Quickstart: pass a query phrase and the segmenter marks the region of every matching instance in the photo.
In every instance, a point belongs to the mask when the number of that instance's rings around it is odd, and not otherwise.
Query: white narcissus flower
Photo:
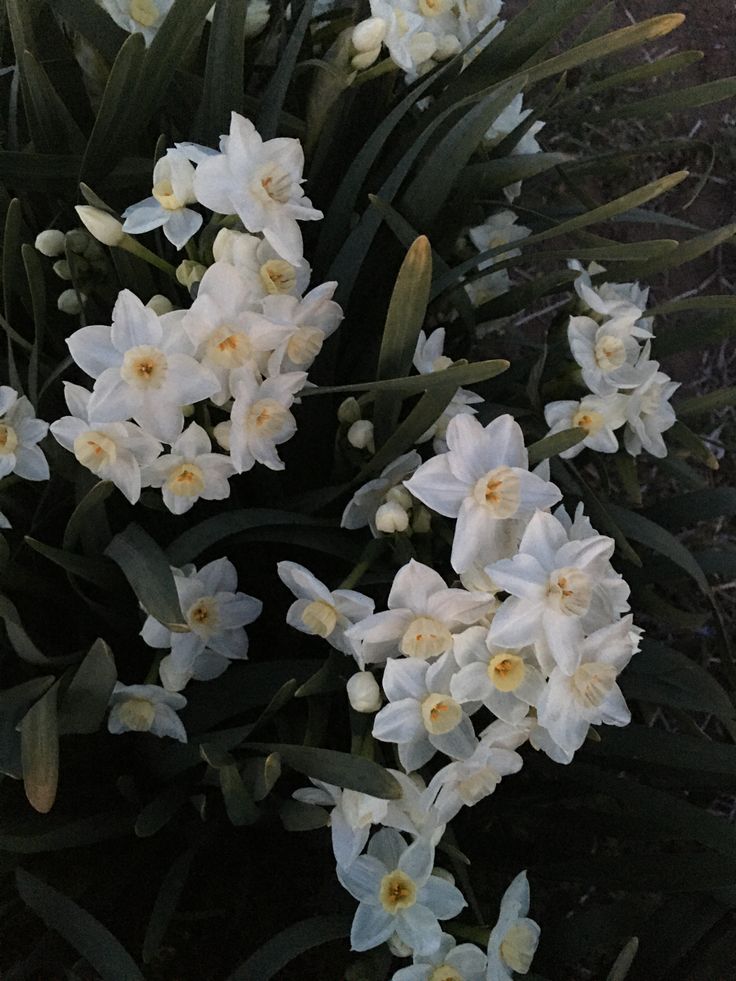
[[[259,299],[272,295],[286,294],[301,297],[309,284],[311,269],[305,258],[295,266],[282,258],[265,239],[248,233],[222,228],[217,234],[212,247],[214,259],[219,263],[226,263],[235,267],[248,293]]]
[[[128,731],[149,732],[159,737],[168,736],[181,742],[187,743],[187,735],[183,724],[176,713],[187,705],[185,696],[167,691],[159,686],[147,684],[127,686],[116,681],[109,703],[111,708],[108,720],[108,730],[115,735]]]
[[[416,773],[408,774],[398,770],[388,769],[401,788],[401,797],[388,802],[387,812],[382,821],[382,825],[410,834],[415,838],[421,837],[429,841],[434,847],[438,844],[445,832],[446,824],[442,822],[436,808],[427,799],[427,787],[420,774]]]
[[[428,30],[424,19],[418,12],[417,5],[409,0],[403,3],[393,3],[388,0],[370,0],[370,7],[373,17],[382,19],[386,25],[384,43],[388,49],[391,58],[406,74],[408,82],[414,81],[421,72],[423,67],[433,56],[437,49],[437,38]],[[440,9],[445,9],[443,4]]]
[[[676,423],[676,413],[669,400],[680,385],[659,369],[658,362],[652,362],[655,370],[648,380],[628,396],[626,407],[626,418],[627,424],[624,434],[624,440],[627,451],[634,457],[644,449],[657,458],[664,458],[667,454],[667,448],[661,434],[669,429]]]
[[[392,829],[380,829],[369,842],[367,854],[361,856],[348,868],[337,867],[337,875],[341,883],[359,903],[351,929],[351,949],[358,951],[368,950],[386,941],[394,932],[418,954],[431,954],[438,950],[443,939],[438,921],[453,918],[467,905],[463,896],[454,885],[432,874],[435,850],[426,840],[419,838],[409,847],[398,832]]]
[[[401,484],[421,465],[421,458],[417,452],[413,450],[401,456],[384,468],[379,477],[370,481],[357,490],[346,506],[341,519],[341,527],[353,530],[368,525],[374,537],[378,537],[379,532],[376,523],[376,515],[379,508],[388,501],[395,500],[407,511],[412,508],[412,497]]]
[[[522,871],[511,883],[501,900],[498,920],[490,935],[487,953],[488,958],[487,981],[512,981],[514,971],[524,975],[528,972],[539,942],[541,931],[538,924],[527,917],[530,903],[529,886],[526,871]]]
[[[544,677],[538,668],[532,647],[517,649],[500,648],[488,643],[488,628],[474,626],[455,637],[453,651],[459,669],[452,679],[450,689],[453,696],[458,702],[480,701],[498,718],[512,725],[518,723],[527,715],[529,707],[536,705],[544,690]]]
[[[372,732],[376,739],[397,744],[400,762],[406,771],[417,770],[432,758],[438,750],[453,759],[466,759],[471,756],[478,744],[469,715],[479,708],[479,703],[462,706],[450,695],[450,681],[457,668],[451,653],[447,653],[432,664],[413,658],[389,660],[384,671],[383,687],[389,703],[376,715]]]
[[[175,0],[98,0],[118,26],[130,33],[142,33],[147,46],[151,43],[172,5]]]
[[[289,608],[286,619],[288,624],[301,632],[322,637],[336,649],[348,655],[355,655],[355,647],[345,633],[351,626],[369,616],[374,610],[374,600],[354,590],[342,589],[331,591],[305,567],[289,561],[282,561],[277,564],[278,576],[297,599]]]
[[[160,669],[162,681],[167,689],[179,691],[193,678],[203,680],[216,677],[226,669],[230,660],[247,658],[248,638],[242,627],[253,622],[262,612],[262,601],[237,591],[237,573],[232,563],[224,557],[206,564],[198,571],[192,566],[182,570],[172,569],[181,607],[188,630],[184,632],[172,632],[150,615],[146,620],[141,631],[143,641],[153,648],[170,648],[171,652],[161,663]]]
[[[219,390],[211,396],[215,404],[222,405],[233,395],[231,381],[234,373],[245,367],[252,373],[264,373],[269,355],[288,336],[288,329],[265,320],[254,312],[259,305],[258,301],[247,289],[233,267],[225,263],[216,262],[205,273],[200,283],[196,299],[181,319],[181,326],[188,336],[195,350],[197,360],[218,379]]]
[[[388,801],[349,789],[343,789],[316,779],[310,778],[314,786],[297,790],[292,794],[295,799],[305,803],[331,808],[329,819],[333,851],[337,866],[348,867],[356,860],[367,843],[372,825],[382,824],[388,809]]]
[[[436,421],[416,442],[422,443],[434,437],[433,447],[436,453],[441,453],[447,450],[445,437],[450,420],[460,414],[474,414],[478,411],[471,406],[484,402],[482,397],[463,388],[458,388],[450,403]],[[421,330],[413,359],[413,365],[420,374],[427,374],[444,370],[453,364],[452,360],[443,354],[445,334],[444,328],[437,328],[429,337]]]
[[[552,515],[539,510],[530,521],[521,541],[517,555],[490,565],[486,570],[499,587],[510,594],[496,613],[490,627],[489,642],[499,647],[520,648],[536,643],[538,656],[546,655],[569,674],[573,674],[580,660],[586,619],[590,611],[597,615],[596,606],[600,601],[594,592],[598,580],[606,574],[615,543],[611,538],[595,534],[588,538],[570,541],[562,523]],[[542,660],[542,666],[547,674],[553,668]]]
[[[452,649],[453,633],[476,622],[484,616],[492,600],[487,593],[448,588],[440,575],[429,567],[412,559],[396,573],[388,598],[388,610],[369,616],[348,630],[348,638],[355,644],[360,664],[380,663],[399,654],[418,660],[434,658]]]
[[[303,243],[298,221],[320,220],[323,216],[302,193],[304,156],[300,141],[290,138],[277,138],[263,142],[251,121],[233,111],[229,136],[221,138],[221,153],[204,159],[198,166],[195,176],[194,187],[198,201],[206,207],[223,214],[237,214],[248,232],[261,232],[280,256],[293,265],[299,265],[303,257]]]
[[[229,457],[211,451],[211,441],[205,430],[196,423],[192,423],[172,445],[170,453],[152,462],[143,473],[144,485],[162,489],[163,502],[173,514],[182,514],[189,510],[200,497],[205,500],[224,500],[231,494],[228,480],[236,471]]]
[[[567,674],[559,667],[554,668],[538,704],[538,723],[547,730],[555,743],[568,753],[573,753],[584,743],[590,724],[627,725],[630,721],[630,712],[615,679],[638,649],[640,631],[633,627],[631,615],[620,621],[598,630],[585,639],[580,648],[580,661],[573,674]]]
[[[586,272],[576,260],[570,263],[571,268],[580,269],[581,273],[574,282],[575,291],[586,306],[600,318],[625,318],[633,322],[635,326],[634,336],[643,337],[652,337],[651,320],[643,317],[649,297],[649,287],[641,288],[638,283],[604,283],[592,286],[591,276],[604,272],[605,268],[595,263],[591,264]]]
[[[499,248],[524,238],[531,234],[531,229],[522,225],[517,225],[517,215],[511,210],[503,210],[489,216],[484,224],[470,228],[468,234],[471,242],[479,252]],[[482,277],[477,277],[465,284],[465,288],[474,305],[478,306],[509,290],[511,282],[507,269],[502,269]],[[477,267],[479,271],[490,269],[497,264],[521,254],[519,249],[510,249],[480,263]]]
[[[592,393],[603,396],[614,393],[619,389],[630,389],[640,385],[658,369],[656,363],[649,360],[649,341],[642,347],[637,339],[637,328],[631,319],[624,317],[608,320],[600,325],[592,318],[582,316],[570,318],[568,329],[568,341],[573,357],[581,368],[583,380]]]
[[[172,443],[182,431],[184,421],[182,406],[198,402],[216,393],[218,386],[216,377],[192,358],[192,346],[180,323],[182,314],[177,311],[159,317],[128,290],[122,290],[113,309],[112,326],[97,325],[82,327],[66,340],[75,363],[96,380],[88,407],[91,424],[124,421],[132,417],[143,429],[164,442]]]
[[[254,323],[266,325],[276,324],[288,331],[268,361],[268,373],[272,375],[297,370],[308,370],[321,350],[324,342],[338,327],[343,318],[342,308],[331,299],[337,286],[337,282],[328,282],[314,288],[302,299],[286,294],[266,296],[262,301],[263,318],[254,314]]]
[[[231,411],[231,423],[227,440],[232,460],[238,473],[247,472],[258,462],[273,470],[283,470],[285,466],[275,447],[287,441],[296,433],[296,421],[290,409],[298,392],[303,388],[307,377],[306,372],[294,372],[273,377],[261,382],[246,367],[233,374],[230,383],[234,396],[234,401]],[[215,433],[219,443],[221,437]]]
[[[0,478],[12,473],[31,481],[49,480],[49,468],[45,457],[37,443],[46,436],[49,427],[48,423],[36,418],[33,406],[25,396],[20,396],[11,386],[0,386]]]
[[[509,414],[500,416],[484,428],[473,416],[461,415],[451,420],[447,430],[448,452],[425,462],[405,485],[412,494],[432,509],[445,516],[457,518],[451,557],[451,565],[459,574],[470,568],[480,558],[489,563],[511,554],[515,549],[525,521],[539,508],[550,507],[561,499],[561,493],[555,485],[528,471],[528,458],[521,429]]]
[[[487,959],[486,954],[475,945],[468,943],[457,945],[455,938],[448,934],[442,933],[440,947],[434,955],[414,955],[413,965],[399,969],[392,977],[390,981],[485,981]]]
[[[565,430],[577,427],[581,428],[586,434],[585,438],[575,445],[558,454],[561,458],[568,459],[576,456],[586,447],[599,452],[614,453],[618,450],[618,440],[615,435],[615,431],[625,424],[626,418],[627,395],[613,393],[604,396],[590,395],[579,401],[557,401],[546,405],[544,409],[545,419],[550,428],[549,436]]]
[[[128,207],[123,213],[123,231],[129,234],[141,234],[161,227],[168,241],[180,250],[199,229],[203,221],[202,215],[188,208],[188,204],[196,203],[193,187],[195,169],[182,151],[171,147],[156,163],[153,172],[152,196]]]
[[[434,775],[427,788],[424,800],[431,802],[442,821],[449,822],[465,806],[473,806],[494,792],[503,777],[521,770],[523,763],[522,758],[514,749],[504,745],[497,745],[491,736],[481,739],[471,756],[464,760],[451,763],[443,767]]]
[[[91,393],[82,387],[68,382],[64,382],[64,395],[71,415],[63,417],[51,424],[50,430],[55,439],[66,449],[74,454],[79,463],[103,480],[109,480],[121,491],[132,505],[139,500],[142,484],[141,469],[152,463],[162,451],[162,444],[133,423],[126,422],[90,425],[88,409]]]

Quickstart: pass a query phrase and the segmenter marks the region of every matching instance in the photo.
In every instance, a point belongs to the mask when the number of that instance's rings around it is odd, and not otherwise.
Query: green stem
[[[176,271],[175,267],[147,248],[130,236],[127,236],[120,242],[118,247],[143,260],[166,273],[172,278],[176,279]]]
[[[384,551],[386,540],[382,538],[378,538],[372,540],[366,547],[360,560],[338,588],[343,589],[351,589],[358,583],[381,553]]]

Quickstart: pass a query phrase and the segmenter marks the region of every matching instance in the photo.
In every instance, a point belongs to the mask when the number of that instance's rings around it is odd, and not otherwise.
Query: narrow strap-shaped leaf
[[[103,8],[93,0],[47,0],[52,9],[95,47],[108,63],[112,64],[121,46],[128,36],[112,19]]]
[[[22,869],[16,869],[16,884],[20,895],[25,904],[38,915],[49,928],[57,931],[99,974],[103,981],[144,981],[143,976],[132,958],[105,926],[72,900]]]
[[[676,404],[675,409],[679,417],[687,417],[708,414],[719,409],[731,406],[736,404],[736,386],[722,388],[704,395],[685,400]]]
[[[115,489],[115,485],[109,481],[99,481],[87,493],[78,504],[70,517],[65,529],[62,542],[62,549],[68,552],[72,552],[80,539],[85,524],[90,520],[90,516],[98,507],[102,507],[105,501]]]
[[[283,968],[305,952],[329,942],[347,937],[350,932],[351,917],[346,915],[330,914],[310,918],[288,927],[277,934],[261,947],[227,978],[227,981],[272,981]]]
[[[480,163],[471,164],[462,170],[458,179],[458,186],[472,188],[476,197],[484,195],[490,196],[518,181],[523,181],[551,170],[574,159],[569,153],[542,153],[512,155]]]
[[[59,96],[45,71],[30,51],[22,51],[22,70],[27,82],[27,96],[30,104],[25,109],[34,122],[33,130],[39,135],[38,139],[34,138],[34,145],[37,150],[45,149],[57,153],[67,151],[81,154],[87,141],[63,100]]]
[[[149,534],[136,524],[131,524],[122,532],[115,536],[107,548],[105,553],[121,568],[143,609],[171,630],[184,632],[189,629],[182,614],[176,586],[167,557]]]
[[[661,500],[644,512],[645,516],[672,529],[677,530],[691,526],[699,521],[714,520],[720,518],[733,518],[736,513],[736,488],[722,486],[681,494]]]
[[[377,381],[351,383],[337,386],[308,388],[300,392],[300,398],[363,391],[374,393],[385,392],[400,392],[406,397],[447,387],[458,387],[475,384],[488,380],[508,369],[510,363],[502,358],[487,361],[468,363],[457,363],[441,372],[432,373],[427,375],[414,375]]]
[[[602,79],[586,84],[560,101],[561,106],[573,100],[577,102],[583,99],[602,92],[613,90],[621,92],[626,86],[660,77],[665,74],[675,73],[703,59],[704,55],[702,51],[695,50],[680,52],[615,73],[609,75]]]
[[[160,885],[147,927],[142,950],[142,957],[145,964],[150,964],[161,946],[168,927],[175,913],[190,870],[195,853],[193,849],[188,849],[173,862]]]
[[[221,0],[216,5],[208,45],[202,96],[195,124],[196,139],[205,144],[215,145],[220,134],[228,132],[231,111],[242,112],[244,77],[245,25],[249,0]]]
[[[39,362],[44,339],[46,312],[46,289],[43,269],[38,251],[29,244],[23,244],[21,251],[29,288],[34,325],[34,343],[29,360],[28,373],[28,396],[35,408],[38,403],[38,380]]]
[[[276,135],[279,117],[295,68],[300,50],[310,22],[314,0],[305,0],[298,18],[283,52],[279,58],[277,65],[261,98],[260,109],[255,126],[264,140],[271,139]]]
[[[116,588],[121,584],[119,573],[111,561],[101,557],[81,555],[51,546],[26,536],[24,540],[28,546],[67,572],[96,585],[105,587]]]
[[[94,643],[85,657],[76,669],[68,685],[60,699],[59,710],[59,731],[63,734],[69,733],[88,734],[96,732],[102,725],[117,677],[117,673],[112,652],[104,640],[98,638]]]
[[[0,692],[0,772],[16,779],[22,779],[21,746],[21,738],[16,725],[30,708],[49,688],[55,681],[53,674],[34,678]]]
[[[401,266],[392,294],[384,328],[378,361],[377,380],[409,375],[418,338],[426,315],[432,272],[432,255],[428,239],[421,235],[411,246]],[[394,429],[399,417],[402,399],[400,395],[379,392],[376,396],[373,419],[377,446],[382,445]]]
[[[708,253],[721,244],[733,240],[736,235],[736,222],[689,239],[679,244],[678,248],[664,256],[650,261],[644,264],[621,265],[616,271],[623,279],[635,270],[635,275],[648,279],[663,272],[680,266]]]
[[[59,773],[59,735],[57,713],[58,685],[52,685],[25,715],[20,725],[21,733],[21,758],[24,787],[27,799],[33,808],[40,813],[45,814],[51,810],[56,798]]]
[[[659,117],[666,114],[704,106],[732,98],[736,95],[736,77],[724,78],[683,89],[671,91],[651,98],[614,108],[613,114],[620,118],[644,118]]]
[[[557,455],[578,444],[585,438],[586,432],[579,427],[575,427],[543,438],[528,447],[529,465],[533,466],[544,460]]]

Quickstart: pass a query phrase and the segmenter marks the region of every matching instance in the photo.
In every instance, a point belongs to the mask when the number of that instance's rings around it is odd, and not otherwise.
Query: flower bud
[[[69,231],[65,237],[65,246],[72,252],[77,255],[83,256],[85,253],[91,240],[85,229],[77,228]]]
[[[125,237],[122,223],[112,215],[98,208],[90,206],[76,206],[76,211],[80,219],[91,235],[103,244],[112,247],[119,246]]]
[[[389,939],[387,943],[389,949],[393,955],[400,958],[412,957],[413,949],[400,938],[395,932]]]
[[[355,25],[352,35],[352,44],[356,51],[365,53],[371,51],[382,44],[387,32],[387,23],[382,17],[371,17]]]
[[[343,401],[339,407],[337,413],[338,419],[341,423],[350,425],[361,419],[361,411],[359,403],[354,397],[350,396]]]
[[[385,501],[393,501],[400,505],[404,510],[408,511],[412,509],[413,505],[413,499],[410,493],[402,484],[398,484],[390,489],[385,496]]]
[[[381,532],[387,534],[400,533],[407,530],[409,523],[409,516],[406,510],[396,501],[388,501],[378,508],[375,519],[376,528]]]
[[[230,450],[231,421],[227,420],[216,425],[213,430],[213,436],[220,447],[228,453]]]
[[[52,267],[55,274],[61,279],[67,281],[71,281],[73,277],[72,276],[68,260],[64,259],[62,260],[57,260]]]
[[[413,61],[418,65],[420,65],[432,58],[435,53],[437,46],[436,38],[429,32],[423,31],[416,34],[409,40],[408,45],[409,53]]]
[[[437,47],[434,56],[435,60],[440,61],[446,60],[451,58],[458,54],[462,49],[462,45],[458,37],[452,34],[447,34],[440,38],[437,43]]]
[[[159,316],[161,316],[172,311],[173,309],[173,305],[167,297],[161,294],[156,294],[149,299],[145,306],[153,311]]]
[[[365,52],[360,52],[352,57],[351,62],[351,67],[357,71],[369,68],[377,59],[382,51],[380,45]]]
[[[202,280],[207,269],[203,264],[190,260],[183,260],[176,270],[176,279],[180,284],[188,289]]]
[[[190,418],[194,416],[195,408],[193,404],[187,404],[180,407],[184,418]]]
[[[60,311],[69,315],[76,315],[80,313],[87,298],[85,294],[80,292],[79,296],[74,289],[67,289],[62,292],[58,298],[57,302],[57,306]]]
[[[347,438],[350,445],[357,449],[366,449],[371,453],[375,453],[374,434],[374,430],[373,423],[368,420],[358,420],[351,425],[347,434]]]
[[[349,701],[351,706],[356,712],[365,713],[377,712],[382,703],[381,690],[373,674],[369,671],[359,671],[351,676],[348,680],[346,687]]]
[[[49,257],[54,257],[64,254],[65,248],[65,237],[64,233],[56,229],[48,229],[38,234],[35,240],[35,248],[43,255]]]
[[[422,505],[415,505],[413,509],[412,518],[412,531],[418,534],[426,534],[430,532],[431,528],[431,514],[429,510]]]

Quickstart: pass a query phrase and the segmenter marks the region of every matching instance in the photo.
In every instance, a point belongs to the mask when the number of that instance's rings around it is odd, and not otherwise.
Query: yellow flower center
[[[511,518],[519,509],[521,484],[519,476],[508,466],[500,466],[489,472],[478,480],[474,488],[473,495],[476,502],[489,510],[495,518],[500,519]]]
[[[324,333],[317,328],[306,326],[302,326],[297,329],[289,340],[287,347],[287,354],[290,360],[296,365],[310,365],[321,350],[324,339]]]
[[[175,195],[171,181],[167,179],[163,179],[155,184],[152,191],[153,196],[164,209],[171,211],[177,210],[185,206]]]
[[[260,169],[255,178],[255,191],[264,203],[273,202],[283,204],[290,200],[292,179],[288,172],[277,163],[273,162]]]
[[[463,975],[461,975],[456,969],[446,964],[444,964],[433,970],[427,981],[464,981]]]
[[[613,688],[616,677],[616,671],[613,666],[599,663],[584,663],[577,669],[572,679],[572,687],[578,701],[587,709],[593,709],[600,705]]]
[[[124,381],[131,386],[138,389],[158,389],[163,385],[166,379],[168,368],[166,356],[160,349],[150,345],[140,345],[130,349],[125,353],[121,369],[121,376]]]
[[[435,619],[430,617],[416,617],[409,625],[403,635],[399,647],[400,651],[405,655],[423,660],[440,655],[449,649],[452,645],[452,636],[446,626]]]
[[[155,706],[150,702],[142,698],[132,698],[120,703],[119,716],[121,720],[128,729],[141,732],[150,730],[152,724],[155,716]]]
[[[610,372],[622,366],[626,359],[626,352],[624,342],[619,338],[613,335],[605,335],[598,339],[595,345],[594,356],[597,366],[604,372]]]
[[[599,432],[604,425],[605,421],[602,414],[593,410],[580,408],[573,416],[572,420],[573,426],[582,428],[590,435],[594,435]]]
[[[247,428],[255,430],[258,436],[265,438],[272,438],[280,435],[290,415],[289,411],[275,399],[266,398],[256,401],[250,408],[247,419]]]
[[[301,618],[306,627],[315,634],[324,638],[328,637],[334,630],[337,623],[338,615],[334,606],[323,600],[317,600],[309,603],[302,612]]]
[[[515,690],[523,681],[525,674],[525,664],[521,657],[509,651],[505,651],[494,656],[488,664],[488,677],[495,688],[503,692],[510,692]]]
[[[200,467],[194,463],[186,461],[176,467],[169,475],[166,482],[167,489],[176,496],[189,497],[198,497],[204,489],[205,485],[204,473]]]
[[[0,456],[10,455],[14,452],[18,444],[17,434],[13,428],[5,423],[0,423]]]
[[[204,633],[209,634],[215,632],[219,619],[216,600],[212,597],[202,597],[193,604],[186,613],[186,621],[189,627],[193,632],[201,634]]]
[[[445,13],[449,6],[448,0],[419,0],[418,6],[420,12],[423,16],[433,18]]]
[[[548,587],[548,597],[555,602],[561,613],[572,616],[581,616],[588,610],[591,600],[592,586],[588,575],[577,568],[564,568],[553,571],[550,576]]]
[[[229,369],[240,367],[251,359],[253,355],[253,348],[249,336],[243,331],[235,328],[231,325],[225,324],[216,329],[208,340],[207,351],[207,357],[213,363]]]
[[[296,285],[296,271],[294,266],[282,259],[271,259],[262,265],[260,269],[260,277],[263,285],[268,294],[287,294],[292,292]]]
[[[383,876],[380,884],[379,895],[381,903],[385,911],[394,914],[401,910],[407,909],[414,905],[416,901],[417,888],[413,880],[403,871],[397,869]]]
[[[94,473],[98,473],[108,464],[114,464],[117,456],[117,446],[114,441],[99,431],[87,431],[76,437],[73,446],[75,456],[80,463]]]
[[[463,713],[459,704],[449,696],[438,693],[430,693],[423,701],[421,707],[422,719],[428,732],[435,735],[441,735],[449,732],[455,728],[462,719]]]
[[[514,971],[524,974],[528,973],[537,945],[537,937],[529,925],[523,922],[518,922],[510,927],[500,945],[500,954],[505,963]]]
[[[131,18],[143,27],[150,27],[155,24],[160,15],[154,0],[130,0],[129,10]]]

